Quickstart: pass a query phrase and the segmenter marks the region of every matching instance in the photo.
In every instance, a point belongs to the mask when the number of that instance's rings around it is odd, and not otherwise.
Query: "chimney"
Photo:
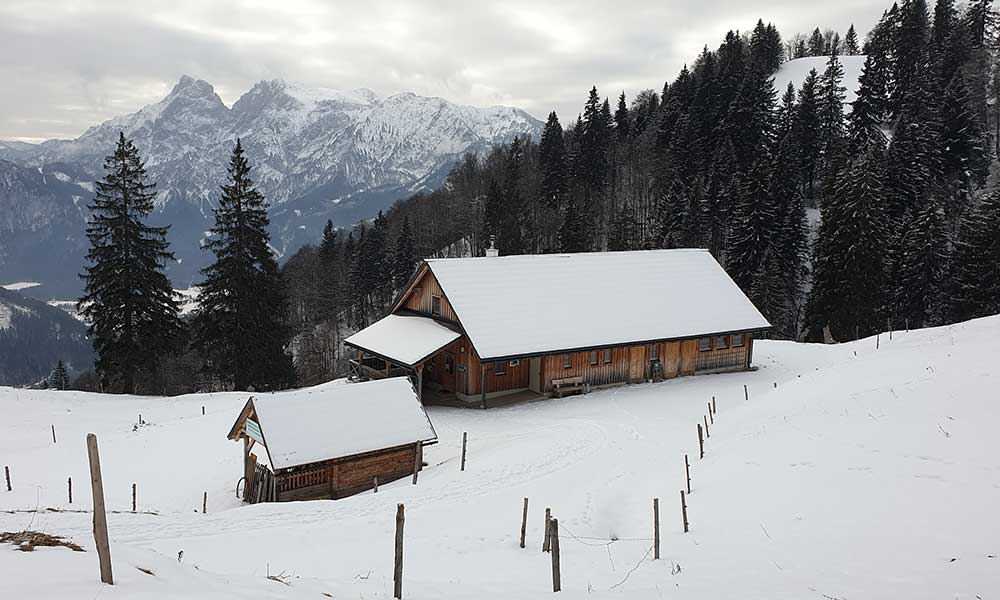
[[[486,257],[498,257],[498,250],[495,246],[495,235],[491,235],[490,240],[490,246],[486,249],[485,254]]]

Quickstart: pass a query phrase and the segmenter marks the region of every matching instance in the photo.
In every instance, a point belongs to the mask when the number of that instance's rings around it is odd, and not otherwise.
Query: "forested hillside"
[[[93,355],[84,325],[60,309],[52,307],[40,301],[28,298],[17,292],[0,287],[0,366],[0,385],[15,385],[36,383],[46,378],[61,361],[67,364],[71,372],[89,369],[92,365]]]
[[[380,314],[420,257],[482,252],[493,236],[501,254],[695,247],[708,247],[775,326],[776,338],[846,340],[872,334],[886,325],[917,328],[1000,312],[1000,279],[996,239],[1000,239],[1000,195],[988,181],[997,155],[992,132],[1000,123],[992,98],[997,79],[995,18],[991,0],[974,0],[960,10],[952,0],[939,0],[931,10],[924,0],[908,0],[890,7],[862,41],[853,28],[843,34],[820,30],[783,39],[775,27],[760,20],[750,33],[731,31],[716,49],[706,48],[659,90],[646,90],[630,99],[614,91],[591,89],[579,116],[550,114],[540,140],[521,138],[494,147],[484,156],[466,156],[451,172],[443,189],[399,202],[388,213],[348,231],[328,227],[317,246],[303,248],[283,268],[290,285],[297,365],[304,383],[328,379],[337,371],[340,331],[366,325]],[[811,71],[800,86],[774,89],[773,76],[786,60],[823,56],[824,69]],[[864,56],[855,101],[847,104],[841,55]],[[807,209],[818,208],[821,222],[812,233]]]

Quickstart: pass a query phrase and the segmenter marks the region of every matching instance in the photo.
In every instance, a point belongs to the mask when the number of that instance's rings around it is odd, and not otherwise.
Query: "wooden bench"
[[[582,376],[560,379],[555,379],[552,381],[553,387],[553,395],[560,398],[565,394],[580,393],[584,394],[590,392],[590,385],[584,381]]]

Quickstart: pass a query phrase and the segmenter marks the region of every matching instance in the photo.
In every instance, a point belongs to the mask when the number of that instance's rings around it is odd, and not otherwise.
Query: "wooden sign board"
[[[262,433],[259,424],[247,417],[245,424],[245,429],[248,436],[259,443],[264,444]]]

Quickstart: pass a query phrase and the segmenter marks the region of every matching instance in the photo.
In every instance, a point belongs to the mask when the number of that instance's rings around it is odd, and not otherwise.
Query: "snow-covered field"
[[[795,86],[796,91],[800,90],[803,82],[811,69],[815,69],[819,75],[822,75],[826,68],[829,57],[807,57],[784,62],[774,77],[774,87],[778,94],[779,100],[790,82]],[[845,111],[849,111],[849,105],[856,99],[858,88],[858,80],[862,72],[866,56],[842,56],[838,57],[844,68],[844,76],[842,84],[846,91],[845,96]]]
[[[0,389],[0,462],[11,467],[13,493],[0,486],[0,532],[33,529],[68,536],[88,549],[43,548],[28,554],[0,547],[0,598],[391,598],[395,506],[406,503],[404,598],[538,598],[551,596],[549,556],[540,552],[544,507],[550,507],[561,524],[562,598],[765,598],[769,599],[994,598],[1000,588],[1000,418],[1000,317],[950,327],[885,336],[833,347],[766,341],[755,346],[755,373],[692,377],[486,411],[438,408],[429,411],[441,441],[424,452],[428,464],[415,487],[407,479],[340,501],[241,506],[232,492],[241,470],[240,447],[225,438],[245,396],[233,393],[162,399]],[[109,515],[116,586],[101,585],[88,513],[2,512],[8,509],[90,509],[85,433],[99,434],[108,508],[124,512]],[[691,533],[682,533],[679,502],[685,452],[692,456]],[[697,458],[696,427],[714,394],[718,409],[704,461]],[[661,499],[662,560],[651,560],[653,497]],[[523,496],[530,499],[526,549],[517,547]],[[462,431],[469,431],[468,469],[459,472]],[[158,514],[129,514],[132,482],[138,483],[138,509]],[[67,477],[73,477],[74,504],[66,504]],[[286,584],[266,579],[266,573],[288,575]],[[208,515],[199,513],[204,491],[208,491]],[[146,425],[134,428],[140,412]]]

